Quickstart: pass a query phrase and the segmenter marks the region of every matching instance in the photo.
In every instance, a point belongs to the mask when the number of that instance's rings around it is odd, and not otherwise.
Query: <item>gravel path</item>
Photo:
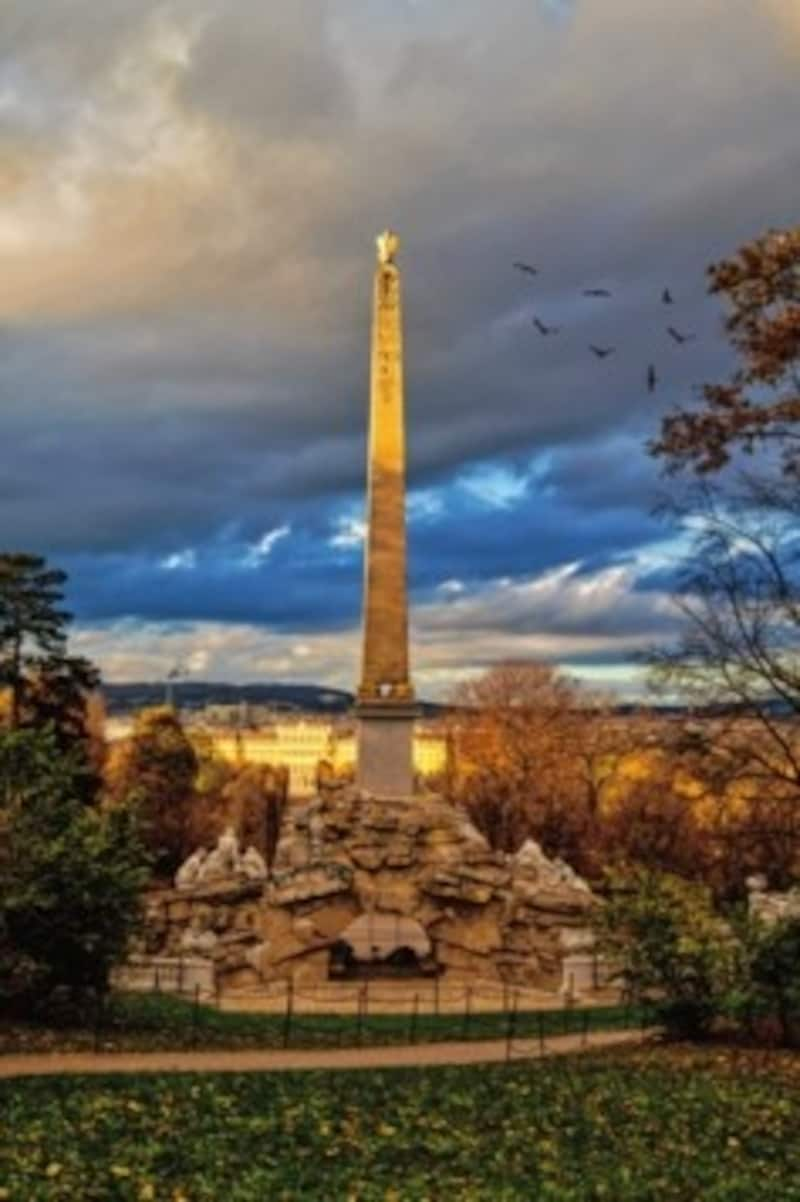
[[[0,1078],[50,1075],[159,1073],[172,1072],[258,1072],[384,1068],[471,1064],[504,1061],[508,1055],[506,1040],[447,1042],[358,1048],[265,1050],[90,1053],[11,1054],[0,1056]],[[544,1054],[550,1056],[640,1043],[653,1033],[637,1031],[622,1031],[552,1037],[545,1039]],[[511,1055],[512,1060],[541,1058],[539,1040],[514,1040]]]

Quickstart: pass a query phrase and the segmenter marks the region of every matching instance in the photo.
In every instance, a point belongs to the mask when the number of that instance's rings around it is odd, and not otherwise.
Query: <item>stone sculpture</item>
[[[268,873],[267,865],[265,860],[254,846],[250,845],[241,858],[240,866],[241,871],[248,880],[263,881],[267,879]]]
[[[189,927],[184,931],[180,941],[180,952],[189,953],[203,957],[210,957],[218,944],[218,936],[208,927],[208,918],[201,910],[195,910],[192,914]]]
[[[528,838],[512,859],[512,867],[520,871],[525,875],[532,875],[541,885],[554,886],[563,885],[586,892],[590,892],[589,885],[563,859],[547,857],[538,842]]]
[[[747,877],[746,884],[748,892],[748,908],[751,916],[770,925],[783,920],[800,918],[800,891],[796,890],[782,893],[767,891],[767,879],[761,874]]]
[[[206,857],[206,851],[202,847],[196,849],[184,862],[177,871],[174,882],[177,889],[182,890],[193,888],[199,881]]]
[[[202,848],[196,849],[177,871],[174,882],[177,890],[186,891],[198,888],[208,884],[239,879],[250,881],[267,881],[268,869],[264,858],[254,846],[250,845],[244,854],[240,854],[238,838],[233,828],[229,826],[220,834],[215,848],[208,853]]]
[[[227,827],[219,837],[215,848],[207,857],[200,871],[199,880],[204,883],[209,881],[230,878],[236,876],[239,869],[240,857],[237,837],[232,827]]]

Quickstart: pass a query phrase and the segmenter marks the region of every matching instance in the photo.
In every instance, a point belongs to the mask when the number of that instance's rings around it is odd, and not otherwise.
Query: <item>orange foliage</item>
[[[665,457],[673,468],[689,465],[700,473],[715,472],[726,465],[736,447],[751,452],[758,446],[777,445],[782,451],[784,472],[795,477],[800,471],[800,300],[800,227],[782,231],[774,230],[742,247],[734,257],[709,267],[710,292],[724,295],[730,305],[726,325],[732,344],[740,356],[741,365],[728,383],[706,385],[703,391],[704,406],[694,411],[681,410],[663,419],[660,439],[650,446],[653,454]]]
[[[706,723],[700,733],[685,721],[646,714],[617,715],[541,664],[501,664],[457,692],[460,707],[449,716],[454,758],[448,789],[495,848],[512,852],[528,837],[537,839],[548,854],[563,856],[575,869],[598,881],[610,864],[635,863],[704,880],[725,896],[742,894],[747,875],[763,871],[775,886],[786,886],[800,869],[800,809],[793,789],[754,773],[753,740],[758,741],[758,728],[737,732],[737,743],[720,724]]]

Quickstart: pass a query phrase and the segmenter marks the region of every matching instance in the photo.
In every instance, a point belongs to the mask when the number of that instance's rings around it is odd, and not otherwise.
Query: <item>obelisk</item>
[[[417,712],[409,674],[405,507],[405,438],[401,282],[395,259],[400,243],[396,235],[388,230],[378,237],[374,284],[370,382],[367,530],[365,549],[362,672],[356,708],[358,723],[357,786],[378,797],[404,797],[413,793],[413,726]]]

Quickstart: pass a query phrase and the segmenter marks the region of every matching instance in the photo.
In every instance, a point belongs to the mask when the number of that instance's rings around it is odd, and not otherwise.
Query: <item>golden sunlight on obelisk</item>
[[[405,509],[405,445],[401,289],[399,270],[394,261],[400,240],[389,230],[377,238],[378,257],[375,269],[372,334],[368,459],[368,527],[365,552],[362,673],[357,706],[359,721],[357,784],[377,797],[407,796],[413,792],[412,747],[413,723],[417,712],[409,676]]]

